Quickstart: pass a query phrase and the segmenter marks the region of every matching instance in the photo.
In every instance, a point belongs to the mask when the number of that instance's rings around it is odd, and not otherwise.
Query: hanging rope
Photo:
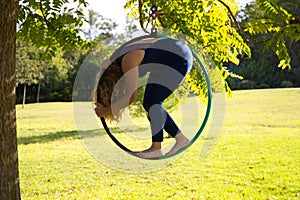
[[[139,22],[142,29],[145,33],[150,33],[147,30],[147,28],[151,19],[152,23],[150,24],[152,25],[151,32],[151,34],[155,34],[155,36],[157,32],[156,25],[156,20],[158,16],[158,8],[157,8],[155,0],[151,0],[152,6],[150,9],[150,10],[147,22],[146,27],[144,26],[143,11],[143,2],[142,0],[138,0],[139,14]]]
[[[152,25],[151,32],[151,36],[156,37],[157,37],[156,21],[156,19],[158,15],[158,10],[154,0],[152,0],[152,7],[150,9],[150,15],[152,19]]]

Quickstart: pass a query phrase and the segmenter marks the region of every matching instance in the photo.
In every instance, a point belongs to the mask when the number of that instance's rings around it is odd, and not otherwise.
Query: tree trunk
[[[36,102],[39,103],[40,95],[41,81],[39,78],[38,90],[37,93],[37,97]]]
[[[16,28],[18,4],[18,0],[0,0],[0,200],[16,200],[20,199],[19,177],[18,166],[17,138],[16,131],[16,115],[15,104],[16,100],[15,89],[15,70],[16,60],[15,56],[16,52]]]
[[[26,98],[26,83],[22,84],[24,85],[23,94],[22,108],[23,109],[24,109]]]

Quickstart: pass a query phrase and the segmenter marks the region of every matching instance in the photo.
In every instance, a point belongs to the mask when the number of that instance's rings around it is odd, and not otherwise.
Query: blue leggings
[[[163,140],[163,129],[173,137],[175,137],[178,132],[180,132],[180,131],[178,127],[172,118],[167,111],[163,109],[162,104],[165,99],[173,92],[169,90],[169,89],[157,84],[148,84],[145,91],[148,94],[145,94],[143,104],[144,109],[148,112],[148,118],[150,122],[151,126],[152,134],[152,142],[162,142]],[[160,95],[151,95],[152,92]]]
[[[180,130],[172,118],[166,110],[162,106],[164,101],[182,82],[188,73],[191,67],[192,63],[191,59],[184,59],[175,54],[168,57],[163,64],[149,64],[147,72],[151,71],[150,72],[144,95],[143,104],[144,109],[148,112],[148,118],[150,122],[152,134],[152,142],[163,142],[163,130],[165,130],[170,136],[175,137]]]

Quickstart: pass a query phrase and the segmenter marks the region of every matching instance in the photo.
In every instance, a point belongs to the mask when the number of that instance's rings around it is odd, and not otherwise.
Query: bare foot
[[[163,154],[161,150],[161,142],[153,142],[150,148],[140,152],[136,155],[138,155],[138,157],[143,158],[158,158],[162,156]]]
[[[175,154],[180,150],[188,145],[189,145],[190,141],[187,137],[185,137],[181,132],[179,133],[175,136],[176,143],[175,144],[168,153],[164,154],[167,156],[170,156]]]
[[[159,150],[149,151],[145,152],[147,151],[143,151],[139,153],[138,152],[138,157],[147,159],[150,158],[158,158],[162,156],[163,156],[163,154],[160,148]]]

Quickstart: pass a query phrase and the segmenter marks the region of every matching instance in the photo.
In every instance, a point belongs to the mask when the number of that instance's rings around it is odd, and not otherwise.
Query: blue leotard
[[[152,133],[152,142],[159,142],[163,141],[163,129],[173,137],[175,137],[180,131],[178,127],[170,115],[162,106],[162,104],[167,97],[180,85],[190,70],[192,65],[192,54],[189,48],[181,41],[171,38],[162,38],[150,44],[135,44],[126,46],[119,49],[112,55],[111,60],[116,60],[122,68],[122,60],[124,56],[127,53],[131,51],[140,49],[145,50],[145,55],[139,67],[139,75],[142,76],[150,71],[148,80],[144,94],[143,105],[148,114],[148,118],[150,122]]]

